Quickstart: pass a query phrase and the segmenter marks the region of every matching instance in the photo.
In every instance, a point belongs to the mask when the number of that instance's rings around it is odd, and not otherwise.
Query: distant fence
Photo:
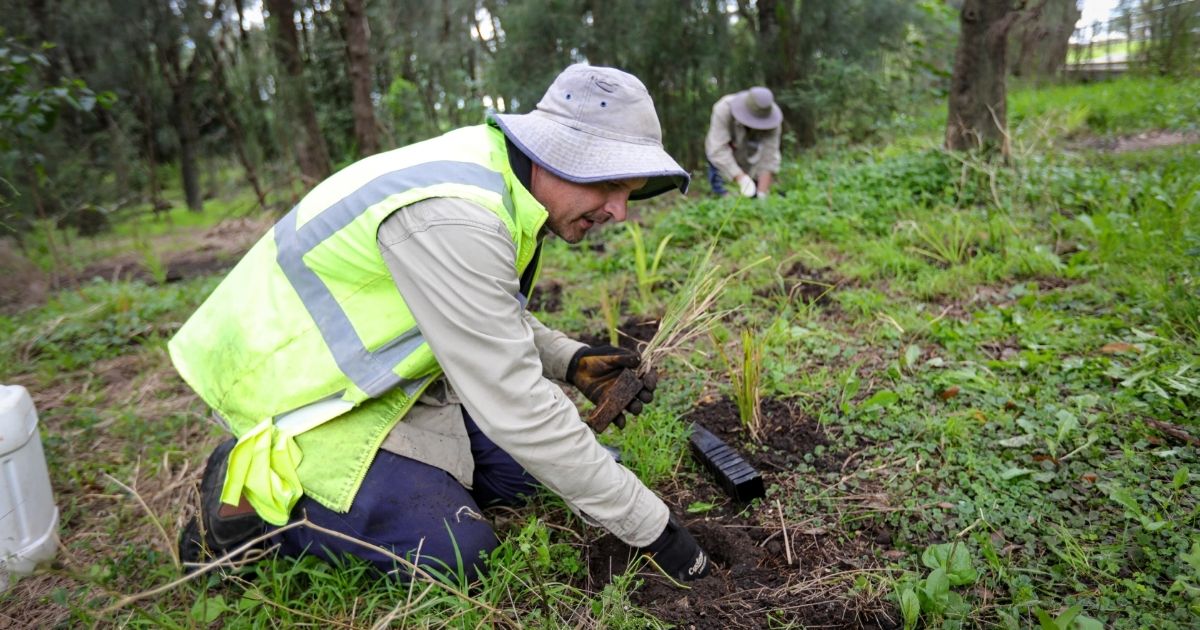
[[[1194,70],[1200,50],[1200,0],[1160,0],[1141,2],[1104,22],[1098,21],[1077,29],[1071,38],[1064,72],[1066,76],[1084,80],[1098,79],[1121,74],[1131,69],[1143,67],[1164,73]]]

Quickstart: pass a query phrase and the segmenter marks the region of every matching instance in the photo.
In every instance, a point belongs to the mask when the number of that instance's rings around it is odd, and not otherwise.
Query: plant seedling
[[[629,371],[623,372],[606,397],[589,415],[588,423],[596,433],[602,432],[625,408],[641,388],[640,379],[648,374],[664,359],[710,331],[732,310],[715,310],[716,302],[730,281],[768,258],[763,258],[732,273],[722,273],[721,267],[712,260],[718,239],[714,239],[666,307],[657,331],[647,343],[642,353],[642,361],[636,374]]]
[[[762,376],[762,362],[764,342],[762,337],[745,328],[741,334],[741,355],[733,358],[729,357],[714,337],[714,344],[726,366],[732,390],[732,397],[738,409],[740,421],[755,442],[762,442],[761,394]]]

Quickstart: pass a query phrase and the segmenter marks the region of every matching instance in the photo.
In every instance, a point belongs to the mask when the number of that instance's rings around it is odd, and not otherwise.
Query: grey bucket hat
[[[774,101],[772,92],[766,87],[756,86],[736,95],[731,104],[731,110],[734,117],[741,124],[753,129],[762,130],[774,129],[779,126],[782,120],[782,111]]]
[[[651,98],[643,83],[631,74],[612,68],[575,64],[561,72],[532,112],[525,114],[493,114],[492,118],[511,141],[541,167],[568,181],[586,183],[646,177],[647,184],[631,194],[630,199],[646,199],[676,188],[685,193],[691,177],[663,148],[660,124]]]

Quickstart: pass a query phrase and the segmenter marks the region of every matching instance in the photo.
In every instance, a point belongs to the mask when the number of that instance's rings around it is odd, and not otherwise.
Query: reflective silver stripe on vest
[[[388,197],[415,188],[447,183],[469,185],[501,194],[508,212],[515,218],[515,212],[502,174],[473,163],[450,161],[434,161],[386,173],[370,181],[318,214],[297,230],[298,207],[289,212],[274,228],[278,263],[320,331],[340,370],[360,389],[371,397],[377,397],[399,385],[411,396],[431,378],[404,379],[392,370],[425,342],[416,325],[373,352],[367,350],[348,317],[323,281],[303,261],[303,256],[363,214],[367,209]]]

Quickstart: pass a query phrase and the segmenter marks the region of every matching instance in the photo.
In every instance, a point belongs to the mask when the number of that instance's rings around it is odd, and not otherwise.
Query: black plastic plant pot
[[[715,478],[718,484],[729,496],[738,501],[745,502],[765,496],[765,489],[761,474],[748,463],[740,454],[711,432],[694,422],[689,442],[692,452]]]

